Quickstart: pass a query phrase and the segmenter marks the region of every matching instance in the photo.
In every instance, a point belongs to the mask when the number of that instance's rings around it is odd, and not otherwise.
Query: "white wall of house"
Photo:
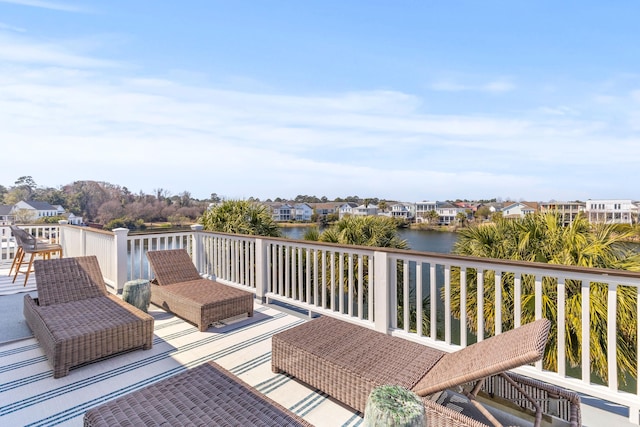
[[[505,217],[518,217],[522,218],[529,214],[535,213],[535,209],[523,203],[514,203],[502,209],[503,215]]]
[[[54,217],[59,215],[58,209],[46,203],[38,203],[39,208],[35,207],[31,204],[25,201],[20,201],[13,206],[12,213],[21,212],[21,216],[25,216],[24,212],[27,212],[31,222],[35,222],[41,218],[50,217]]]
[[[638,213],[638,207],[631,199],[590,199],[586,201],[585,211],[590,223],[625,224],[632,224]]]

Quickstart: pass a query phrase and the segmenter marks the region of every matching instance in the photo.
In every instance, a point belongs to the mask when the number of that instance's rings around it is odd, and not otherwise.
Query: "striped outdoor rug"
[[[205,362],[213,360],[261,392],[317,426],[357,426],[363,421],[356,413],[285,375],[276,375],[271,372],[271,335],[296,325],[304,321],[272,308],[256,305],[254,317],[241,319],[200,332],[193,326],[152,306],[149,311],[155,316],[155,338],[152,350],[137,350],[73,369],[67,377],[54,380],[51,369],[36,340],[32,338],[0,346],[0,425],[17,425],[40,426],[58,425],[81,426],[85,411],[99,404]]]
[[[15,283],[13,283],[13,276],[8,276],[10,265],[4,266],[0,266],[0,296],[5,295],[10,295],[18,293],[35,291],[36,287],[35,274],[31,273],[25,287],[24,282],[25,274],[19,274],[16,279]]]

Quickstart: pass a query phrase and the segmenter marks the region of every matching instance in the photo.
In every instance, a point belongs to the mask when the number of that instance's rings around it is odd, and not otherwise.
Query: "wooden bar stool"
[[[50,259],[52,255],[57,254],[61,259],[63,255],[62,245],[42,242],[35,237],[23,230],[17,227],[11,227],[19,247],[16,253],[10,272],[15,268],[13,282],[15,282],[19,273],[25,273],[25,280],[23,286],[26,286],[30,274],[33,268],[33,262],[36,257],[40,256],[44,259]],[[29,255],[28,263],[25,259],[26,255]],[[23,265],[27,265],[26,269],[22,270]]]

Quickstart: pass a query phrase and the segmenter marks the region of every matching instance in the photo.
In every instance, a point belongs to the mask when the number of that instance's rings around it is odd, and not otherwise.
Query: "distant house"
[[[270,210],[273,220],[277,222],[282,222],[289,221],[293,219],[295,214],[295,208],[291,205],[287,203],[269,202],[270,203],[265,203]]]
[[[539,204],[532,202],[517,202],[508,205],[504,207],[501,211],[504,218],[524,218],[526,215],[536,213]]]
[[[353,215],[355,211],[355,209],[359,206],[355,203],[351,202],[346,202],[348,203],[343,203],[339,208],[339,219],[341,219],[346,215]]]
[[[65,218],[69,224],[76,225],[83,225],[83,218],[67,212],[61,205],[52,205],[46,202],[36,201],[21,201],[10,207],[10,211],[9,215],[5,216],[5,225],[12,224],[17,222],[22,223],[34,223],[44,218],[61,217]],[[0,215],[0,222],[3,221],[1,213]]]
[[[353,209],[353,215],[364,216],[374,216],[378,214],[378,209],[377,205],[373,204],[370,204],[366,205],[362,204],[357,206]]]
[[[564,226],[567,226],[573,223],[577,216],[585,211],[586,205],[584,202],[560,202],[555,201],[551,202],[544,202],[539,204],[540,212],[544,213],[551,212],[555,212],[561,216]]]
[[[638,215],[638,205],[629,199],[601,199],[593,200],[591,199],[586,201],[585,212],[590,223],[623,224],[632,224],[634,220]]]
[[[82,225],[84,224],[83,219],[83,217],[79,216],[77,216],[72,213],[63,212],[63,213],[59,215],[63,217],[67,220],[68,224],[75,225]]]
[[[318,203],[309,203],[314,212],[317,216],[318,220],[325,218],[329,215],[334,214],[338,214],[341,203],[337,202],[320,202]]]
[[[59,215],[58,209],[47,202],[35,201],[21,201],[15,204],[12,209],[12,214],[14,215],[14,219],[19,222],[30,223],[37,222],[39,219],[49,217],[54,217]]]
[[[457,217],[458,213],[463,212],[466,216],[466,208],[460,207],[448,202],[436,202],[436,211],[439,217],[438,225],[449,225],[453,224],[457,221]]]
[[[411,220],[414,216],[415,209],[413,204],[405,203],[397,203],[392,205],[391,206],[391,216],[394,218],[398,218],[407,220]]]
[[[0,205],[0,225],[12,225],[13,223],[13,219],[12,210],[13,206],[9,205]]]
[[[312,207],[306,203],[299,203],[294,205],[293,213],[294,211],[293,217],[296,221],[300,221],[307,222],[311,221],[311,217],[313,213]]]
[[[436,211],[437,207],[437,202],[433,201],[422,201],[415,203],[415,214],[416,222],[420,223],[425,222],[429,222],[428,218],[430,217],[428,213],[432,211]]]

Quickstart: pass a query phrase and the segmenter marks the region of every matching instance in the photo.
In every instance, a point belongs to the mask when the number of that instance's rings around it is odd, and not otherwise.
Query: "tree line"
[[[184,225],[195,222],[209,207],[211,203],[220,203],[225,199],[216,193],[211,193],[209,198],[203,199],[194,198],[188,190],[175,195],[163,188],[156,188],[150,195],[141,191],[134,193],[124,186],[94,180],[79,180],[57,188],[38,185],[31,176],[21,176],[10,186],[0,185],[0,204],[14,205],[20,201],[34,200],[63,206],[66,211],[82,217],[85,223],[98,223],[106,228],[125,227],[132,229],[145,228],[145,224],[162,223],[169,223],[176,226]],[[376,198],[361,198],[357,196],[338,197],[332,200],[325,196],[318,197],[314,195],[298,195],[291,199],[278,197],[274,199],[267,199],[263,202],[284,202],[307,203],[337,202],[374,203],[372,204],[386,203]],[[262,202],[259,198],[251,197],[247,200],[253,202]],[[62,218],[52,217],[47,221],[56,221]]]

